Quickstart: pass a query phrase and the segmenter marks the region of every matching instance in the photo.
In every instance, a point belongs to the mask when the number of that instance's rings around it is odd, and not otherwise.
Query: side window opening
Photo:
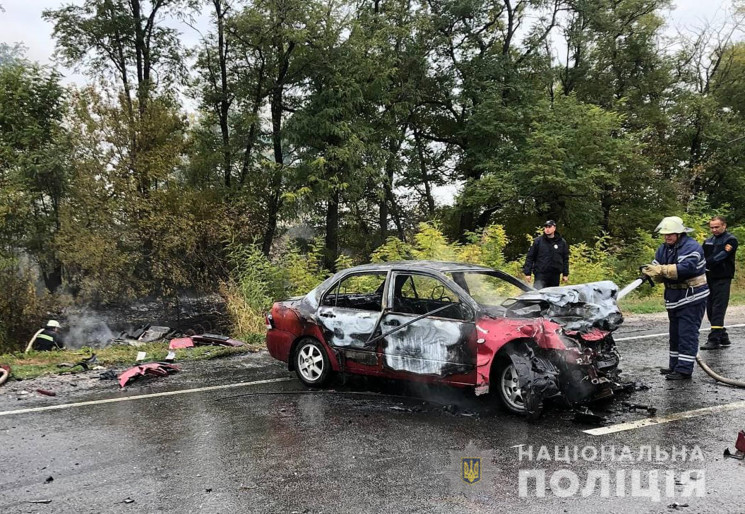
[[[426,275],[412,274],[396,274],[394,286],[393,311],[399,313],[419,315],[423,315],[443,307],[446,307],[432,315],[438,317],[465,320],[469,319],[470,309],[462,303],[458,295],[451,289],[437,278]]]
[[[378,312],[382,310],[382,300],[387,272],[375,272],[373,273],[364,273],[347,276],[335,285],[323,298],[321,305]]]

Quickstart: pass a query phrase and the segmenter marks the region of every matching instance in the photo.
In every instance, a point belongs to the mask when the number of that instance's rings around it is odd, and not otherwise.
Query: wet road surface
[[[745,461],[722,458],[725,447],[733,451],[738,431],[745,429],[745,407],[604,435],[586,433],[594,427],[575,423],[572,413],[553,408],[534,424],[500,411],[491,399],[448,388],[425,387],[377,381],[351,380],[325,391],[310,391],[264,352],[218,362],[185,363],[181,374],[136,383],[120,392],[114,382],[101,382],[90,388],[66,387],[55,398],[19,393],[20,382],[0,393],[0,512],[437,512],[547,512],[671,512],[744,512]],[[645,387],[595,409],[611,426],[649,417],[647,410],[630,411],[622,402],[655,406],[658,416],[745,401],[745,390],[716,384],[698,368],[691,382],[667,382],[656,372],[667,360],[667,338],[663,336],[618,342],[626,378]],[[722,375],[745,380],[745,329],[731,328],[732,348],[702,355]],[[629,320],[615,335],[620,339],[666,332],[665,318]],[[64,409],[19,412],[48,406],[178,391],[183,393],[73,406]],[[462,459],[481,457],[479,480],[470,485],[463,479]],[[544,476],[544,487],[535,486],[538,475]],[[236,383],[264,382],[221,388]]]

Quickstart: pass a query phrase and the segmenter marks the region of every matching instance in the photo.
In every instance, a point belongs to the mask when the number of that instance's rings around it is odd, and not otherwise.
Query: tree
[[[13,60],[0,66],[0,191],[0,229],[6,254],[18,250],[26,252],[38,263],[47,289],[53,293],[62,284],[62,266],[53,240],[60,227],[60,206],[65,197],[68,185],[67,136],[63,123],[66,108],[63,89],[57,73],[24,60]]]
[[[523,2],[484,0],[473,2],[456,2],[429,0],[426,5],[429,18],[425,36],[432,44],[429,55],[431,80],[423,103],[426,107],[416,118],[423,138],[450,146],[454,150],[451,155],[457,180],[464,182],[464,194],[456,206],[459,212],[458,235],[488,223],[489,217],[503,205],[477,205],[467,200],[471,190],[479,190],[483,176],[507,169],[524,142],[527,114],[535,100],[544,94],[549,70],[546,48],[546,42],[557,21],[557,17],[563,6],[562,1]],[[531,25],[527,24],[531,18],[537,20]]]

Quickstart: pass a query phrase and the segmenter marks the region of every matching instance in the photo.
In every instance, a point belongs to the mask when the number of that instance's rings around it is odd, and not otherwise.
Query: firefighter
[[[663,282],[665,287],[664,298],[669,320],[669,366],[660,370],[668,380],[683,380],[691,378],[698,349],[698,340],[699,330],[706,307],[709,290],[706,279],[706,260],[701,245],[688,235],[693,230],[685,227],[680,217],[664,217],[655,230],[664,237],[664,243],[657,249],[653,263],[643,267],[642,272],[657,282]]]
[[[26,351],[30,349],[38,351],[47,351],[64,348],[64,344],[59,333],[60,327],[60,323],[55,320],[49,320],[44,328],[39,330],[32,338]]]
[[[700,348],[703,350],[713,350],[730,346],[730,340],[724,325],[724,319],[729,300],[731,283],[735,272],[735,255],[738,245],[737,239],[727,231],[726,219],[721,216],[715,216],[710,220],[709,225],[712,236],[705,241],[703,247],[707,262],[707,279],[711,294],[708,299],[706,311],[711,327],[706,344]]]

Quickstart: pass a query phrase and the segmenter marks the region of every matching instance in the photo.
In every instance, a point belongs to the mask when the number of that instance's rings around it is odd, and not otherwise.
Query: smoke
[[[105,318],[94,314],[89,311],[83,311],[68,316],[66,323],[70,330],[65,337],[65,346],[72,349],[76,349],[86,346],[93,348],[102,348],[111,344],[115,336],[109,327]]]

